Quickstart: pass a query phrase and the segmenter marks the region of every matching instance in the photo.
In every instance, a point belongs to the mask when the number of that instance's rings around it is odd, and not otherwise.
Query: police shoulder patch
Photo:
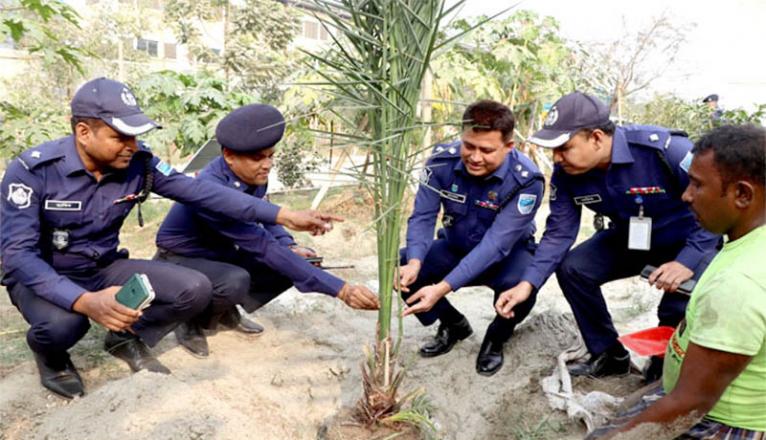
[[[29,207],[31,204],[31,199],[33,194],[33,190],[29,187],[22,183],[11,183],[8,187],[8,193],[7,200],[16,206],[17,208],[22,209]]]
[[[517,204],[517,208],[519,212],[523,215],[530,214],[534,208],[537,198],[537,194],[525,194],[523,193],[519,195]]]
[[[173,167],[167,163],[161,160],[160,159],[155,168],[162,174],[166,176],[168,176],[173,172],[175,171]]]
[[[684,172],[688,173],[693,157],[693,155],[691,151],[690,151],[686,153],[686,154],[679,164],[679,166]]]
[[[432,175],[433,171],[427,166],[426,165],[421,172],[419,179],[420,183],[424,185],[427,185]]]

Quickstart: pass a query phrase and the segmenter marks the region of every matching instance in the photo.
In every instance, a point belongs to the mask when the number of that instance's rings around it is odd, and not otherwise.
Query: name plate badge
[[[45,200],[44,210],[61,211],[81,211],[82,207],[82,201],[74,201],[52,200]]]
[[[585,205],[589,204],[598,203],[602,201],[601,195],[597,194],[586,195],[582,196],[574,197],[575,204],[580,205]]]

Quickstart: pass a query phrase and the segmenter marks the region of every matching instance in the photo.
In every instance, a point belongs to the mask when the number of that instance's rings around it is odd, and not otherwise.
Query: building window
[[[177,57],[176,48],[176,44],[170,43],[164,43],[164,57],[168,59],[176,59]]]
[[[329,34],[327,30],[324,26],[320,26],[319,35],[319,39],[323,41],[326,41],[330,39],[330,38]]]
[[[317,22],[309,21],[303,21],[303,37],[310,39],[317,40],[319,39],[319,25]]]
[[[140,38],[138,38],[136,42],[136,50],[145,52],[151,56],[158,57],[158,42],[155,40],[151,40]]]

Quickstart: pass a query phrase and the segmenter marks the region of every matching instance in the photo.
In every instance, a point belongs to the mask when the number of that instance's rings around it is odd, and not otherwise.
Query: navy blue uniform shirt
[[[446,239],[451,247],[466,254],[459,263],[445,278],[454,291],[465,286],[492,265],[508,255],[518,240],[530,239],[535,231],[534,216],[541,203],[544,187],[544,180],[535,164],[516,149],[511,150],[499,168],[488,176],[478,177],[468,174],[460,157],[461,141],[450,144],[436,146],[426,165],[415,201],[414,210],[408,222],[406,260],[417,259],[423,261],[433,240],[435,226],[440,207],[444,209],[442,220]]]
[[[534,262],[527,270],[522,279],[539,288],[556,269],[576,239],[580,226],[581,210],[583,206],[609,218],[618,231],[624,231],[626,248],[630,217],[639,215],[639,205],[636,201],[637,195],[631,193],[631,188],[653,188],[658,193],[641,195],[645,217],[652,217],[652,247],[665,243],[686,242],[675,260],[693,270],[707,253],[715,249],[720,237],[702,229],[680,196],[689,183],[687,172],[692,156],[692,143],[684,136],[672,135],[665,127],[637,126],[617,127],[613,137],[612,160],[608,170],[595,169],[581,175],[568,175],[558,165],[554,168],[550,189],[550,214],[546,221],[546,229],[536,252]]]
[[[201,208],[214,209],[230,217],[274,223],[280,207],[261,200],[256,200],[207,182],[195,180],[179,173],[156,157],[141,143],[128,168],[107,173],[99,182],[85,168],[76,148],[73,135],[42,144],[24,152],[9,165],[2,182],[2,197],[0,215],[0,245],[5,286],[20,282],[42,297],[68,310],[85,290],[61,274],[95,268],[117,251],[119,230],[136,201],[117,204],[113,201],[141,191],[147,167],[146,159],[150,160],[149,170],[154,179],[153,192]]]
[[[296,287],[303,292],[319,292],[335,296],[345,284],[342,280],[312,265],[287,247],[295,243],[292,237],[279,225],[231,220],[223,216],[206,211],[198,211],[187,205],[176,203],[163,221],[157,236],[157,246],[179,255],[235,263],[243,258],[252,258],[291,279]],[[231,170],[222,157],[218,157],[202,170],[196,180],[212,182],[243,192],[253,199],[261,199],[267,194],[267,185],[250,186],[240,180]]]

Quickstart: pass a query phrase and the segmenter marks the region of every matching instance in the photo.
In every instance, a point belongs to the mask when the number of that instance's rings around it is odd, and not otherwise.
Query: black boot
[[[208,357],[209,353],[208,343],[200,325],[194,319],[188,322],[179,324],[179,326],[175,329],[175,333],[178,343],[192,355],[199,358],[204,358]]]
[[[242,333],[251,334],[259,334],[264,331],[264,327],[242,315],[236,307],[236,305],[225,312],[218,321],[218,324],[226,329],[235,330]]]
[[[573,376],[590,376],[595,377],[618,376],[625,376],[629,374],[630,370],[630,355],[620,343],[604,352],[596,356],[592,356],[587,362],[574,364],[568,366],[569,373]]]
[[[503,366],[504,358],[503,352],[504,342],[499,342],[489,334],[486,334],[482,344],[476,362],[476,370],[478,374],[486,376],[494,375]]]
[[[432,341],[428,342],[420,348],[420,355],[423,357],[435,357],[449,352],[454,346],[458,342],[470,336],[474,332],[467,320],[464,316],[460,321],[453,323],[440,323],[437,333]]]
[[[36,362],[39,372],[42,385],[49,390],[60,396],[70,399],[84,395],[84,387],[80,376],[67,353],[52,355],[50,354],[46,355],[34,352]]]
[[[133,372],[137,372],[144,369],[153,372],[165,374],[170,374],[170,370],[159,362],[153,355],[149,349],[139,337],[131,333],[125,332],[120,333],[109,331],[105,338],[104,347],[107,352],[116,357],[126,362]]]

